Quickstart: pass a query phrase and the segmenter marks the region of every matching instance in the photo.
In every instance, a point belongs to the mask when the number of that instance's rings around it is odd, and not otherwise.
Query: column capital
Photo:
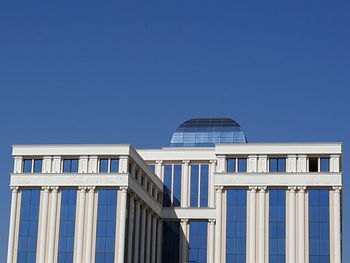
[[[85,186],[80,186],[79,189],[81,192],[86,192],[87,191],[87,187]]]
[[[11,186],[10,189],[11,189],[13,193],[18,193],[19,189],[19,187],[17,186]]]
[[[216,219],[208,219],[208,223],[211,225],[215,225],[216,221]]]
[[[298,186],[298,188],[299,192],[304,193],[306,190],[306,186]]]
[[[218,162],[217,161],[216,159],[211,159],[213,160],[209,160],[210,164],[214,165]]]
[[[307,158],[307,155],[303,154],[298,154],[298,158]]]
[[[94,191],[96,187],[94,186],[91,186],[87,187],[87,188],[89,192],[94,192]]]
[[[222,193],[223,189],[223,186],[215,186],[215,191],[218,193]]]
[[[249,186],[249,190],[252,192],[256,192],[258,188],[257,186]]]
[[[260,192],[266,192],[267,187],[265,186],[260,186],[258,187],[259,191]]]
[[[340,154],[331,154],[330,157],[333,158],[340,158]]]
[[[187,226],[188,222],[188,219],[186,218],[182,218],[181,220],[181,224],[186,224]]]
[[[52,186],[50,187],[52,191],[52,192],[57,193],[59,188],[58,186]]]
[[[340,186],[334,186],[332,187],[333,191],[334,191],[338,193],[342,190],[342,187]]]
[[[46,159],[52,159],[52,156],[43,156],[42,158],[43,160]]]
[[[290,192],[295,192],[297,188],[296,186],[289,186],[288,189]]]
[[[42,190],[45,192],[49,192],[50,188],[49,186],[42,186]]]
[[[287,155],[287,158],[297,158],[297,155],[295,154],[291,154]]]
[[[161,165],[163,162],[163,160],[157,160],[155,161],[157,165]]]
[[[121,186],[120,189],[122,192],[127,192],[128,188],[128,186]]]
[[[191,160],[182,160],[182,163],[185,165],[189,165],[190,161]]]

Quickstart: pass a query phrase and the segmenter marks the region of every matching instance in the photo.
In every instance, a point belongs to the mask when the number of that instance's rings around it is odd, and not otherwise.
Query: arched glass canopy
[[[173,134],[171,141],[171,147],[211,147],[218,143],[246,143],[247,141],[244,133],[241,128],[239,124],[233,120],[229,118],[200,118],[198,119],[192,119],[187,121],[183,123],[177,128]]]

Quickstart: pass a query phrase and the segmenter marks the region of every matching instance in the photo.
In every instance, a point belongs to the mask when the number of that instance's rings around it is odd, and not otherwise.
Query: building
[[[310,263],[341,263],[341,227],[342,147],[340,143],[248,143],[245,134],[237,123],[230,119],[194,119],[184,123],[175,131],[171,141],[171,147],[158,149],[135,149],[129,145],[13,145],[14,170],[11,176],[12,195],[8,249],[8,262],[58,262],[179,263],[219,263],[269,263]]]

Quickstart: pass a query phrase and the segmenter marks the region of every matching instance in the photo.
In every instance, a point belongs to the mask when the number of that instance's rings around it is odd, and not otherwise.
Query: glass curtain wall
[[[190,206],[193,207],[208,207],[208,185],[209,169],[209,165],[207,164],[193,164],[195,165],[191,165],[190,192]]]
[[[181,205],[181,187],[182,167],[181,165],[167,164],[169,165],[164,165],[164,175],[163,206],[166,207],[176,207]]]
[[[191,263],[206,263],[207,261],[207,229],[208,223],[205,221],[190,221],[189,224],[189,230],[190,234],[189,241],[189,257],[188,262]]]

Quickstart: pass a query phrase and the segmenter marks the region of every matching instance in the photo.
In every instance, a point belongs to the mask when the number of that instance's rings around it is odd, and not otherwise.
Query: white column
[[[257,166],[258,160],[257,155],[249,155],[248,158],[248,164],[249,164],[247,168],[247,172],[257,172],[258,170],[258,164]]]
[[[287,162],[286,172],[297,172],[297,155],[288,155],[287,158],[286,162]]]
[[[157,160],[156,163],[155,167],[155,171],[156,175],[160,178],[162,178],[162,165],[163,161],[159,160]]]
[[[89,156],[88,167],[88,173],[97,173],[98,171],[98,156]]]
[[[341,214],[340,216],[341,210],[341,195],[340,190],[341,192],[341,187],[336,186],[338,187],[333,187],[334,193],[334,223],[333,221],[334,230],[333,228],[334,234],[334,263],[341,263]]]
[[[182,167],[183,168],[182,181],[182,193],[181,206],[184,207],[188,207],[188,199],[189,175],[189,161],[184,159]]]
[[[61,160],[62,160],[61,156],[53,156],[52,165],[52,173],[61,173]]]
[[[288,258],[290,263],[292,263],[296,262],[296,192],[296,188],[297,187],[293,186],[292,187],[288,187],[289,191],[289,219],[288,217],[289,223],[289,229],[288,233],[289,237],[289,241]]]
[[[298,192],[299,198],[299,205],[298,209],[299,213],[298,226],[298,234],[299,238],[298,243],[298,253],[299,251],[298,263],[304,263],[305,261],[305,191],[306,187],[301,186],[303,187],[298,187],[299,193]]]
[[[81,156],[79,157],[78,166],[78,172],[81,173],[87,173],[88,171],[88,156]]]
[[[83,249],[84,233],[84,229],[85,209],[85,205],[86,187],[79,187],[80,192],[79,203],[79,213],[77,223],[78,221],[77,238],[77,263],[82,263],[83,261]]]
[[[267,155],[259,155],[258,158],[258,172],[267,172]]]
[[[222,235],[221,237],[222,231],[222,203],[223,187],[221,186],[217,186],[216,188],[215,186],[216,196],[216,222],[215,241],[215,262],[221,262],[221,243]]]
[[[58,188],[59,187],[51,187],[52,190],[51,195],[51,205],[50,218],[49,235],[48,246],[49,244],[48,253],[48,262],[54,262],[55,244],[56,231],[57,211]]]
[[[152,241],[151,252],[152,250],[151,257],[151,262],[154,263],[156,262],[156,249],[157,229],[157,216],[155,215],[153,215],[153,219],[152,232]]]
[[[256,193],[257,187],[255,186],[251,186],[249,187],[250,191],[249,212],[249,249],[248,247],[249,255],[249,262],[251,263],[255,263],[256,257]]]
[[[42,210],[40,226],[40,244],[39,257],[38,262],[40,263],[44,263],[45,261],[46,242],[47,228],[48,207],[49,193],[49,187],[42,187],[43,191],[43,196],[42,194],[43,199],[42,206]]]
[[[208,220],[209,226],[209,230],[208,237],[209,235],[208,242],[208,263],[214,263],[215,261],[215,257],[214,259],[215,253],[214,241],[215,231],[215,219],[210,219]]]
[[[146,228],[146,207],[143,207],[142,210],[142,216],[141,233],[141,237],[140,241],[141,243],[140,250],[139,261],[140,263],[144,263],[145,261],[145,246]]]
[[[23,157],[21,156],[14,156],[14,173],[22,173],[23,169]]]
[[[157,263],[161,263],[162,261],[162,239],[163,227],[163,223],[160,218],[158,222],[157,244]]]
[[[15,234],[16,217],[18,193],[18,187],[11,187],[12,190],[11,207],[10,217],[9,234],[8,248],[7,261],[8,263],[12,263],[13,261],[14,246]]]
[[[215,206],[215,193],[214,189],[215,181],[215,177],[216,165],[217,161],[215,160],[210,160],[209,175],[209,192],[208,205],[210,208],[214,208]]]
[[[224,155],[218,155],[217,158],[218,162],[217,167],[217,172],[225,172],[226,170],[226,156]]]
[[[340,155],[331,155],[330,158],[330,172],[339,172],[340,170]]]
[[[258,230],[259,234],[259,241],[258,258],[259,258],[258,262],[260,263],[264,263],[265,261],[265,197],[266,187],[259,187],[259,226]]]
[[[120,204],[120,214],[119,221],[120,219],[119,226],[119,239],[118,254],[118,258],[117,262],[120,263],[124,263],[124,259],[125,241],[125,237],[126,215],[127,195],[127,187],[121,187]]]
[[[151,211],[148,211],[147,216],[147,225],[146,232],[147,230],[146,241],[146,257],[145,261],[146,263],[150,263],[151,247],[151,236],[152,220],[152,216]]]
[[[88,190],[88,197],[87,214],[87,218],[86,235],[85,262],[91,262],[92,260],[92,254],[91,256],[92,250],[92,243],[93,225],[93,221],[94,215],[93,217],[94,207],[94,203],[95,187],[89,187]]]
[[[298,155],[297,168],[297,172],[307,172],[307,155]]]
[[[128,255],[127,260],[128,258],[128,263],[132,263],[133,244],[133,240],[134,224],[134,200],[135,200],[133,195],[130,195],[130,200],[129,213],[129,217],[128,236]],[[136,240],[136,237],[135,238]]]
[[[135,199],[136,203],[135,220],[135,235],[134,252],[134,263],[138,263],[140,261],[138,260],[139,256],[140,240],[140,238],[139,240],[140,232],[140,220],[141,216],[140,209],[140,203],[138,199]]]
[[[118,172],[121,173],[127,173],[128,171],[128,156],[120,156],[119,159],[119,168]]]
[[[188,219],[181,219],[181,227],[180,238],[181,242],[180,251],[180,259],[181,257],[180,263],[187,263],[188,259],[188,240],[187,236],[188,228]]]
[[[42,173],[51,173],[52,161],[52,157],[50,156],[44,156],[42,162]]]

